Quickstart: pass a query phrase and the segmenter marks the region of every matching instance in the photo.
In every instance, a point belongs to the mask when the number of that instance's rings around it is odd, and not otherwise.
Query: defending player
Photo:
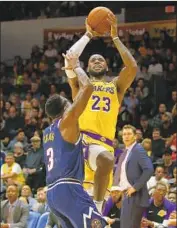
[[[81,82],[83,86],[80,90],[73,104],[71,105],[68,100],[56,94],[49,98],[46,103],[45,108],[47,115],[54,121],[49,127],[44,130],[43,139],[43,145],[45,153],[45,162],[47,175],[46,179],[48,187],[47,196],[48,204],[54,214],[58,216],[61,222],[62,228],[82,228],[99,227],[101,228],[107,226],[105,221],[98,212],[93,202],[83,188],[82,184],[84,177],[84,161],[82,149],[82,143],[78,120],[86,106],[89,99],[93,91],[93,87],[89,79],[85,73],[80,67],[76,66],[76,58],[68,59],[73,70],[78,76],[78,81]]]
[[[137,65],[135,60],[131,54],[118,37],[117,32],[117,21],[115,16],[109,15],[109,22],[111,26],[111,36],[114,43],[119,52],[124,64],[124,68],[120,72],[119,76],[109,83],[104,80],[107,69],[107,65],[105,59],[100,55],[94,55],[90,57],[88,64],[88,69],[91,80],[94,87],[94,90],[86,108],[81,116],[79,120],[80,128],[84,134],[84,141],[88,146],[86,156],[88,160],[88,165],[85,166],[85,183],[94,182],[94,201],[99,211],[101,212],[103,202],[107,187],[112,185],[112,173],[114,160],[112,142],[115,136],[118,111],[126,91],[132,83],[136,75],[137,69]],[[68,51],[68,55],[76,54],[80,56],[85,47],[93,36],[98,35],[86,24],[87,31],[84,36],[73,45]],[[74,100],[79,88],[77,78],[78,75],[73,72],[67,62],[65,60],[65,65],[66,73],[69,79],[69,83],[72,89],[72,95]]]

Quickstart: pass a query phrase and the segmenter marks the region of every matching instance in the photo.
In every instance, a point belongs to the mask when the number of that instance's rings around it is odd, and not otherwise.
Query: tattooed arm
[[[122,59],[125,67],[122,69],[119,75],[119,76],[114,79],[114,83],[116,84],[118,90],[118,94],[119,102],[121,103],[124,96],[125,92],[130,86],[134,80],[137,72],[137,64],[134,58],[129,51],[125,46],[120,40],[117,34],[117,21],[115,16],[113,16],[109,15],[109,19],[108,20],[111,26],[111,36],[116,47],[119,52]]]

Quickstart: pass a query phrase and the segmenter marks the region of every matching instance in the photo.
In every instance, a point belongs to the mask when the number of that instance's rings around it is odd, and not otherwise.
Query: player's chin
[[[100,69],[90,69],[89,72],[90,75],[96,77],[104,76],[106,73],[106,69],[102,68],[98,68]]]

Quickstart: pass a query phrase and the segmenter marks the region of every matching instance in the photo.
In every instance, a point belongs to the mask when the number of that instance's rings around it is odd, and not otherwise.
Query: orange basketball
[[[114,15],[112,11],[109,9],[105,7],[97,7],[92,10],[91,11],[88,16],[87,21],[89,26],[95,31],[103,35],[108,34],[110,33],[110,29],[111,29],[109,22],[107,21],[108,15],[108,14],[112,14]]]

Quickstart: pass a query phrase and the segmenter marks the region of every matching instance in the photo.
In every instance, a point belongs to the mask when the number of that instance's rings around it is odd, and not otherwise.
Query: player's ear
[[[89,73],[89,67],[87,65],[86,72]]]

